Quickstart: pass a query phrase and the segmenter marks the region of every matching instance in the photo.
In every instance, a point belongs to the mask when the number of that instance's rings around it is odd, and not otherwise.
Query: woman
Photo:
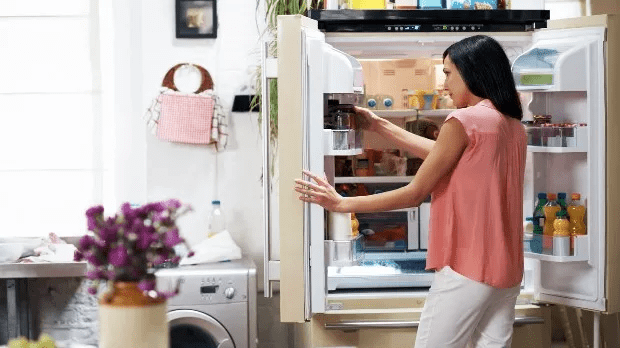
[[[458,109],[447,117],[436,141],[414,135],[378,117],[368,110],[357,107],[356,112],[365,128],[384,136],[406,151],[425,159],[412,182],[397,190],[361,197],[342,197],[321,177],[305,172],[315,183],[298,179],[295,190],[301,194],[300,200],[318,204],[331,211],[342,212],[376,212],[417,206],[432,193],[429,242],[426,268],[436,271],[421,317],[415,348],[464,347],[469,343],[474,347],[510,347],[516,299],[519,293],[523,270],[522,231],[523,182],[526,153],[526,134],[521,124],[522,110],[507,56],[500,45],[493,38],[478,35],[464,39],[450,46],[444,53],[445,87]]]

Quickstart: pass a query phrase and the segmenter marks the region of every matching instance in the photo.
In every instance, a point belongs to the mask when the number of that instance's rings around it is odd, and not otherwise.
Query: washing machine
[[[155,273],[159,291],[173,290],[178,284],[180,290],[178,295],[168,299],[168,310],[167,315],[170,333],[170,348],[257,348],[256,267],[251,260],[244,258],[239,260],[160,269]]]

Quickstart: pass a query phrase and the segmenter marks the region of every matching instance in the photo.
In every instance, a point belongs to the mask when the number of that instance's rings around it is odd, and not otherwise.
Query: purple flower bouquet
[[[92,286],[88,289],[90,294],[96,294],[100,281],[110,281],[138,282],[138,287],[144,291],[155,291],[155,277],[153,273],[153,267],[168,261],[178,264],[180,257],[175,254],[174,246],[186,242],[179,234],[179,230],[176,224],[176,219],[191,210],[190,205],[184,205],[178,200],[173,199],[165,201],[150,203],[137,207],[133,207],[128,203],[124,203],[118,213],[110,217],[104,217],[104,208],[100,205],[89,208],[86,212],[88,230],[92,232],[82,237],[79,241],[74,260],[79,261],[86,260],[90,266],[86,276],[94,281]],[[171,293],[158,292],[159,296],[169,297],[175,295],[175,291]],[[194,253],[190,252],[189,257]]]

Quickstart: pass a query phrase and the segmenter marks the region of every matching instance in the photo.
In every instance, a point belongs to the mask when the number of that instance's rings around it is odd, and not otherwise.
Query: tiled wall
[[[29,280],[28,288],[35,332],[45,332],[52,336],[56,342],[72,342],[90,345],[96,345],[98,341],[97,298],[86,291],[90,281],[77,278],[42,278]]]

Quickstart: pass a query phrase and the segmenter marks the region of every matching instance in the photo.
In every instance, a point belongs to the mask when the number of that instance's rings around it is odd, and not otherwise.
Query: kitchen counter
[[[15,338],[21,336],[31,337],[33,333],[28,299],[28,278],[51,278],[74,277],[82,277],[86,274],[87,266],[87,262],[47,262],[45,263],[4,263],[0,264],[0,279],[6,279],[6,288],[8,339]]]
[[[87,264],[86,262],[67,262],[57,263],[48,262],[44,263],[4,263],[0,264],[0,279],[31,278],[41,278],[50,277],[54,278],[67,277],[81,277],[86,274]]]

